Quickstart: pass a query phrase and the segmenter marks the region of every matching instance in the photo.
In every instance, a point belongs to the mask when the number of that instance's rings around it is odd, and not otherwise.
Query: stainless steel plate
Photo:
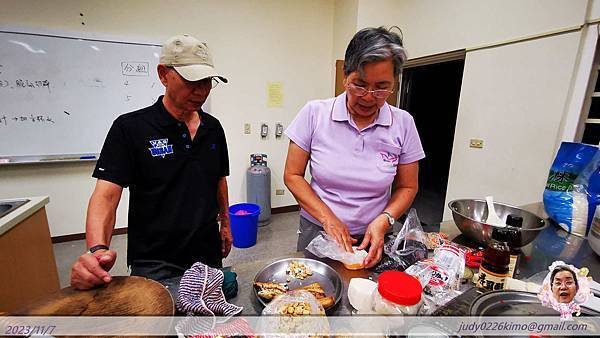
[[[313,283],[318,282],[324,290],[326,295],[334,297],[335,303],[331,308],[335,307],[342,297],[343,289],[343,285],[340,276],[335,270],[325,263],[313,259],[303,258],[286,258],[271,263],[258,272],[254,278],[254,282],[264,282],[287,283],[290,291]],[[297,261],[306,265],[312,270],[313,274],[302,280],[293,277],[286,274],[286,270],[292,261]],[[257,295],[257,288],[253,286],[254,295],[263,306],[269,303]]]
[[[558,312],[551,308],[542,306],[535,293],[516,291],[493,291],[481,295],[476,298],[471,305],[470,312],[471,316],[559,316]],[[600,313],[590,309],[582,307],[582,315],[598,316]]]

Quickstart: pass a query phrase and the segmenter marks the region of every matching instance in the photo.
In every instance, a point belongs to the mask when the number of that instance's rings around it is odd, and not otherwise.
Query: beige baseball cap
[[[227,79],[219,74],[214,67],[211,54],[206,44],[187,34],[173,36],[165,42],[162,47],[159,62],[161,64],[174,67],[179,74],[185,79],[189,81],[196,81],[211,77],[216,77],[227,84]]]

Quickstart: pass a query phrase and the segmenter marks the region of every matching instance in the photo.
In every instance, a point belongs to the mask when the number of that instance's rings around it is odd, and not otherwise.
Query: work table
[[[591,249],[586,239],[571,234],[550,223],[533,242],[522,248],[523,253],[519,265],[519,274],[514,277],[520,279],[527,279],[535,275],[544,277],[547,272],[548,267],[554,260],[561,260],[580,267],[585,266],[589,268],[591,276],[596,280],[600,280],[600,259]],[[255,274],[270,263],[288,256],[254,261],[235,265],[230,269],[238,274],[238,295],[229,301],[234,304],[244,307],[242,315],[260,315],[263,307],[256,298],[253,289],[253,281]],[[342,299],[338,305],[328,311],[328,315],[350,315],[352,310],[347,297],[348,285],[351,278],[360,277],[364,278],[375,277],[373,272],[366,270],[353,271],[345,269],[341,263],[328,259],[317,258],[308,253],[297,252],[291,257],[305,257],[317,259],[325,262],[335,269],[341,277],[343,285]],[[481,293],[470,289],[468,285],[464,288],[466,292],[452,303],[452,307],[441,307],[436,314],[443,315],[467,315],[471,301]],[[477,248],[476,244],[465,237],[456,226],[453,221],[445,221],[438,226],[430,227],[425,231],[435,231],[439,230],[449,235],[449,239],[463,245]],[[525,209],[545,218],[545,213],[540,202],[522,207]],[[163,282],[167,287],[176,300],[179,278]]]

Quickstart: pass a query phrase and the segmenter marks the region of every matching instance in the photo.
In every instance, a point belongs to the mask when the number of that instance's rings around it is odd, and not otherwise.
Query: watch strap
[[[391,215],[392,214],[386,211],[383,211],[382,214],[386,216],[388,220],[388,222],[390,226],[393,226],[395,222],[395,218]]]
[[[109,247],[105,245],[101,244],[93,246],[88,249],[88,252],[93,253],[99,250],[109,250]]]

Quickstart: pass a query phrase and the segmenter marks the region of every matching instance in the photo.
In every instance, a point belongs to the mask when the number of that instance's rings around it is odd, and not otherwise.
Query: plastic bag
[[[329,323],[324,315],[325,311],[316,298],[310,292],[303,290],[294,290],[278,296],[271,301],[262,311],[262,315],[259,319],[257,332],[270,332],[270,337],[285,337],[290,334],[301,334],[306,336],[325,335],[329,334]],[[294,311],[301,308],[302,310]]]
[[[550,170],[543,197],[544,205],[547,214],[565,230],[576,235],[585,236],[589,230],[596,206],[600,203],[600,153],[595,146],[577,143],[563,142],[558,151]]]
[[[321,234],[313,239],[306,248],[308,251],[321,258],[328,258],[339,261],[349,266],[356,265],[362,265],[363,262],[368,253],[364,250],[357,251],[355,246],[352,248],[356,250],[353,254],[346,251],[332,238],[324,232],[321,232]]]
[[[411,209],[404,223],[402,228],[394,239],[386,242],[384,246],[384,251],[385,255],[375,268],[376,272],[380,273],[384,271],[394,269],[399,271],[403,271],[417,261],[427,258],[427,248],[425,243],[427,243],[427,237],[422,228],[415,209]]]
[[[464,274],[465,262],[465,251],[458,246],[448,243],[436,249],[433,258],[420,261],[407,268],[405,272],[417,278],[424,287],[423,304],[419,314],[431,314],[439,307],[462,293],[458,291],[460,286],[460,282]]]
[[[266,305],[262,312],[262,315],[324,315],[325,313],[324,309],[315,297],[310,292],[303,290],[293,290],[295,291],[290,291],[276,297]],[[308,312],[306,313],[291,313],[283,310],[287,308],[292,304],[296,304],[297,303],[302,303]]]

